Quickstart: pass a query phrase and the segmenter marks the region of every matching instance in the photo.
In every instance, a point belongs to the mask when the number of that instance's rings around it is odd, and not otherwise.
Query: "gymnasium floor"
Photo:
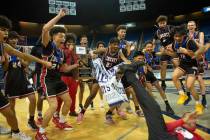
[[[100,100],[98,95],[94,101],[95,110],[89,109],[86,114],[84,121],[81,125],[76,125],[76,117],[68,117],[68,121],[73,125],[74,129],[73,131],[62,131],[54,127],[54,125],[51,121],[47,130],[48,136],[50,140],[60,140],[58,139],[67,140],[124,140],[147,140],[147,128],[144,117],[140,117],[140,118],[133,114],[128,114],[128,120],[124,120],[120,119],[117,115],[114,115],[114,119],[118,123],[114,126],[109,126],[104,123],[104,114],[108,107],[106,104],[105,109],[99,107]],[[183,112],[192,110],[194,101],[191,102],[189,106],[177,106],[176,103],[177,96],[171,81],[167,82],[168,86],[167,91],[167,96],[172,106],[176,113],[176,115],[171,117],[167,116],[164,116],[166,122],[173,120],[173,118],[180,116]],[[20,129],[26,133],[34,138],[35,133],[27,128],[27,117],[28,103],[27,99],[17,100],[17,106],[16,106],[18,121],[19,119],[19,125]],[[210,111],[205,109],[205,114],[199,119],[198,124],[202,126],[206,127],[206,131],[209,131],[210,127]],[[154,94],[156,97],[156,99],[164,111],[164,104],[160,97],[158,93],[154,89]],[[199,133],[203,136],[205,140],[210,140],[210,133],[208,134],[199,128],[197,131]],[[8,127],[4,118],[0,114],[0,124]],[[0,136],[0,140],[9,140],[12,139],[8,136]],[[207,95],[207,100],[210,101],[210,94]],[[206,81],[206,84],[210,85],[210,81]],[[45,101],[45,103],[44,111],[47,105]],[[130,106],[134,107],[133,106],[132,101]],[[87,86],[86,89],[87,91]]]

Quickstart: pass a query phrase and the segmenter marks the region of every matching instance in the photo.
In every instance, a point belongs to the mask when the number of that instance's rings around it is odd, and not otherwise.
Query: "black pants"
[[[146,121],[148,128],[149,136],[149,140],[177,140],[176,136],[170,135],[167,131],[166,127],[165,122],[161,113],[161,111],[160,107],[156,101],[150,96],[140,83],[136,76],[134,72],[130,71],[126,71],[124,74],[124,76],[128,79],[126,80],[130,83],[134,90],[136,94],[137,99],[142,109],[145,116]]]

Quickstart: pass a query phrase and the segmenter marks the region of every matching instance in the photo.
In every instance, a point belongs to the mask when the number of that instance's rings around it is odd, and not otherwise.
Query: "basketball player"
[[[37,118],[37,122],[36,120],[37,125],[41,125],[43,119],[42,115],[43,101],[45,97],[45,95],[47,94],[43,93],[43,90],[41,86],[40,79],[42,65],[38,64],[40,63],[35,63],[35,70],[33,74],[34,80],[34,85],[38,94],[37,107],[37,114],[38,112]],[[41,37],[37,42],[36,46],[32,48],[31,52],[31,56],[32,55],[38,58],[42,59],[42,52]]]
[[[96,49],[105,48],[105,43],[102,41],[98,41],[96,44]],[[104,108],[103,95],[102,91],[101,90],[100,88],[99,90],[98,93],[99,91],[101,101],[100,102],[100,107],[103,108]],[[104,57],[103,56],[103,54],[97,56],[100,58]]]
[[[36,136],[35,137],[36,140],[47,140],[46,132],[45,130],[54,113],[56,112],[57,106],[57,101],[56,97],[58,97],[62,99],[64,103],[62,109],[59,120],[56,124],[56,128],[57,127],[63,130],[67,130],[68,131],[73,129],[71,125],[67,124],[66,119],[66,117],[68,114],[71,103],[71,99],[68,93],[68,90],[66,85],[61,79],[61,73],[59,72],[68,72],[77,67],[77,65],[74,66],[76,67],[68,66],[65,62],[64,55],[62,50],[60,48],[64,42],[65,40],[65,35],[66,31],[65,28],[61,27],[54,26],[60,19],[66,15],[66,10],[62,8],[61,8],[58,14],[46,24],[43,26],[42,33],[43,56],[43,59],[48,61],[52,63],[52,67],[50,69],[46,67],[42,67],[41,82],[44,92],[45,94],[46,92],[47,99],[49,106],[43,117],[43,121],[41,126],[37,132]]]
[[[160,40],[161,47],[160,50],[162,53],[168,45],[172,44],[173,40],[173,36],[172,34],[173,30],[173,26],[167,24],[168,19],[167,16],[161,15],[156,19],[156,23],[158,24],[158,29],[155,33],[153,41],[153,43],[154,45],[156,40]],[[162,55],[160,59],[161,63],[161,68],[160,72],[161,76],[161,86],[164,91],[165,91],[166,87],[165,79],[166,77],[167,66],[169,61],[173,61],[172,62],[175,68],[176,67],[177,67],[179,63],[179,60],[170,56],[166,55]]]
[[[126,56],[130,62],[133,58],[131,47],[131,44],[126,40],[125,39],[127,31],[127,27],[124,25],[119,25],[116,29],[117,37],[120,41],[119,47],[122,51],[125,57]],[[139,105],[134,92],[132,88],[128,83],[125,77],[122,77],[122,83],[125,89],[126,93],[126,94],[128,97],[129,98],[131,94],[135,107],[135,111],[138,116],[143,116],[143,115],[139,107]],[[130,106],[130,101],[129,103],[126,108],[126,109],[128,113],[132,113],[132,110]]]
[[[166,106],[166,112],[170,114],[174,114],[174,112],[169,103],[165,93],[161,86],[160,86],[159,82],[152,71],[152,67],[154,60],[153,60],[155,56],[153,50],[153,45],[152,41],[149,41],[145,43],[144,48],[145,52],[144,53],[146,64],[145,74],[146,80],[146,86],[150,95],[152,95],[152,90],[153,86],[155,86],[157,90],[158,90],[160,94],[162,99],[163,99]]]
[[[198,74],[196,79],[199,83],[202,97],[202,105],[205,107],[207,107],[206,95],[205,91],[206,91],[205,83],[203,78],[204,70],[204,61],[205,55],[202,56],[204,57],[199,60],[198,61],[198,71],[197,75]],[[195,21],[189,21],[187,25],[188,33],[188,37],[193,40],[202,45],[204,45],[204,34],[203,32],[199,32],[197,29]],[[184,104],[187,105],[191,100],[190,92],[187,92],[188,99],[186,100]]]
[[[48,67],[51,67],[51,63],[46,62],[30,55],[23,53],[22,53],[19,51],[18,51],[9,45],[5,43],[4,42],[6,36],[7,38],[8,34],[8,30],[11,29],[12,25],[10,20],[6,17],[4,16],[0,16],[0,48],[1,60],[0,62],[4,65],[8,65],[8,60],[6,59],[7,55],[7,54],[14,55],[27,61],[33,61],[38,62]],[[11,128],[11,132],[12,138],[22,140],[31,140],[31,137],[27,136],[19,130],[18,125],[17,119],[15,114],[13,110],[10,108],[10,104],[3,94],[0,91],[0,111],[6,119]]]
[[[96,96],[99,90],[100,94],[102,94],[98,83],[94,78],[92,86],[91,89],[92,87],[90,94],[87,98],[86,100],[83,108],[79,114],[78,119],[77,117],[77,122],[79,125],[82,121],[85,113],[88,107],[93,101],[93,100]],[[101,41],[100,41],[96,43],[96,50],[104,49],[105,47],[105,43]],[[102,59],[103,58],[103,54],[98,54],[98,57]],[[104,95],[99,95],[102,96]]]
[[[180,65],[174,70],[172,78],[175,86],[177,89],[179,93],[179,97],[177,103],[178,104],[184,104],[184,103],[188,98],[187,94],[186,96],[185,94],[181,87],[181,85],[178,79],[182,76],[186,74],[187,76],[186,81],[186,85],[196,102],[195,109],[199,115],[203,113],[203,106],[200,102],[199,100],[199,96],[197,95],[195,90],[194,83],[196,79],[196,75],[198,71],[197,60],[192,57],[194,57],[194,53],[196,52],[198,48],[194,40],[188,38],[186,32],[185,27],[180,26],[175,28],[174,39],[175,40],[173,44],[173,50],[178,53],[180,60]]]
[[[91,61],[88,55],[88,54],[90,50],[90,48],[88,48],[88,39],[86,35],[82,35],[80,39],[80,47],[85,47],[86,51],[86,55],[79,55],[79,59],[82,60],[80,64],[81,67],[86,67],[90,68],[90,61]],[[80,80],[79,85],[80,89],[79,96],[79,106],[81,110],[83,107],[82,103],[83,99],[84,90],[85,86],[85,82],[86,84],[87,82],[88,86],[90,93],[91,93],[92,80]],[[91,103],[91,107],[93,110],[93,103]]]
[[[68,85],[69,93],[70,98],[71,96],[72,102],[71,106],[69,110],[69,114],[70,116],[74,116],[76,117],[78,115],[75,110],[76,95],[78,87],[78,70],[76,67],[74,70],[73,68],[70,72],[66,73],[62,73],[62,80],[66,83],[67,87]],[[78,57],[75,53],[76,37],[76,35],[72,33],[67,33],[66,35],[66,39],[64,45],[64,54],[66,58],[66,64],[71,65],[78,65]],[[62,100],[59,98],[57,98],[58,102],[57,114],[58,112],[59,114],[62,103]]]
[[[28,68],[28,62],[21,59],[13,55],[9,55],[8,66],[8,68],[6,72],[5,93],[9,99],[11,108],[14,112],[15,114],[15,109],[16,99],[18,98],[22,98],[27,97],[29,100],[29,115],[28,126],[33,130],[37,130],[38,128],[34,120],[34,118],[36,107],[36,102],[35,93],[32,85],[29,81],[25,70],[27,66]],[[8,44],[9,44],[15,49],[21,52],[24,52],[24,48],[17,45],[19,39],[19,35],[14,31],[10,31],[8,37]]]

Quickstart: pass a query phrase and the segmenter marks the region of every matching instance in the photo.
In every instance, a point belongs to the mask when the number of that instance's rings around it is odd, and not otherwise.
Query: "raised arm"
[[[66,10],[62,8],[61,10],[60,8],[60,10],[57,16],[56,16],[52,19],[46,24],[43,26],[42,33],[42,44],[46,47],[50,40],[50,36],[49,32],[54,25],[63,17],[66,15]]]
[[[36,62],[41,64],[49,68],[50,67],[52,66],[52,63],[45,61],[31,55],[24,53],[21,52],[15,49],[8,44],[4,43],[4,46],[5,52],[9,54],[10,55],[14,55],[20,58],[26,60],[24,61],[32,62]]]

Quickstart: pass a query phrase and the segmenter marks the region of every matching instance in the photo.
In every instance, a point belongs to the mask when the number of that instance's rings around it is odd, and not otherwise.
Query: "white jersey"
[[[128,101],[127,96],[126,96],[124,88],[121,82],[121,80],[117,80],[115,75],[119,66],[123,64],[124,63],[121,63],[113,67],[108,70],[106,70],[101,59],[100,58],[96,58],[98,59],[93,60],[93,64],[95,71],[95,77],[98,82],[99,85],[101,89],[104,94],[105,98],[109,105],[110,106],[115,106],[120,104],[126,101]]]

